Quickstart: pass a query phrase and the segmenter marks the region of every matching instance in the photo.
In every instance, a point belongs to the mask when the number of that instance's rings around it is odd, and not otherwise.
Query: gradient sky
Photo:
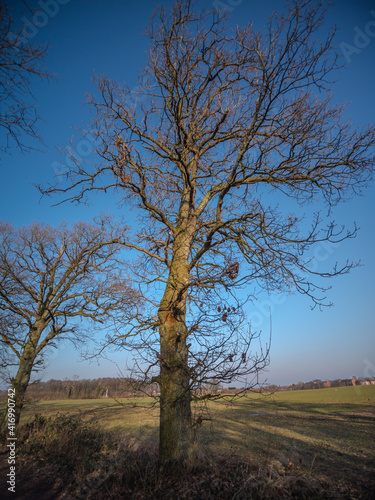
[[[90,159],[90,144],[80,142],[77,128],[90,119],[89,107],[85,103],[85,94],[96,90],[91,78],[94,72],[122,81],[135,88],[137,77],[146,61],[147,40],[142,34],[156,3],[150,0],[62,0],[40,1],[29,0],[30,7],[42,6],[45,14],[38,18],[29,17],[30,24],[37,25],[33,41],[51,44],[45,64],[57,77],[58,81],[34,81],[33,89],[39,113],[43,118],[39,129],[46,145],[41,152],[22,154],[16,150],[0,159],[0,217],[17,225],[29,224],[37,219],[55,225],[63,221],[88,220],[101,211],[111,211],[120,216],[111,196],[102,196],[93,199],[90,207],[66,205],[51,208],[51,199],[42,199],[32,183],[54,182],[57,162],[61,159],[58,149],[69,145],[72,138],[75,149]],[[269,382],[281,385],[320,378],[326,379],[375,376],[374,294],[375,188],[373,184],[362,196],[339,207],[334,213],[335,222],[351,226],[355,220],[360,228],[358,238],[343,243],[338,247],[318,247],[314,255],[317,267],[322,269],[336,261],[361,260],[361,267],[355,269],[348,275],[332,280],[328,297],[334,307],[311,311],[309,299],[296,295],[261,296],[259,301],[247,307],[254,328],[263,331],[265,343],[269,335],[269,308],[272,312],[272,336],[271,363],[265,377]],[[373,0],[343,0],[332,6],[327,17],[327,28],[337,25],[336,45],[346,67],[335,75],[334,95],[336,102],[347,102],[346,116],[351,118],[355,126],[362,126],[374,120],[375,103],[375,6]],[[71,378],[75,373],[84,379],[118,375],[119,371],[114,363],[103,360],[99,363],[79,362],[79,353],[67,343],[49,357],[43,380]],[[284,5],[285,1],[257,0],[224,0],[215,4],[231,10],[233,25],[254,22],[255,29],[260,29],[274,9]],[[19,17],[23,10],[23,1],[11,0],[11,4]],[[109,355],[121,367],[125,366],[124,354]],[[209,8],[216,2],[199,0],[196,5]],[[173,2],[161,0],[160,4],[168,6]]]

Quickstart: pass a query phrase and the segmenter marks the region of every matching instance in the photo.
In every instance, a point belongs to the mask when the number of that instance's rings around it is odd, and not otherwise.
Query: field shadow
[[[223,453],[243,456],[245,460],[259,464],[263,467],[274,468],[289,473],[294,471],[300,474],[323,478],[329,481],[357,484],[374,485],[375,459],[375,420],[370,412],[365,414],[353,412],[353,405],[341,404],[324,404],[324,412],[320,406],[302,403],[272,402],[257,401],[238,407],[222,408],[218,411],[212,410],[213,418],[212,425],[201,431],[201,442],[212,450]]]

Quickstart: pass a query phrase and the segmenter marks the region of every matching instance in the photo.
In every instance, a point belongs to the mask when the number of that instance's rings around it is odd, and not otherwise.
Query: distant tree
[[[100,397],[101,389],[100,383],[99,383],[96,389],[96,391],[95,396],[97,400]]]
[[[267,349],[256,355],[250,347],[255,332],[244,327],[242,292],[258,286],[267,291],[299,292],[311,298],[314,304],[326,304],[320,277],[328,278],[348,272],[354,265],[350,262],[328,269],[312,269],[310,251],[322,242],[338,242],[356,234],[339,229],[316,211],[309,221],[302,207],[319,199],[318,208],[332,209],[337,203],[367,185],[373,171],[375,134],[373,126],[358,131],[342,119],[342,107],[332,104],[328,80],[330,72],[338,67],[330,35],[323,42],[318,31],[324,20],[325,9],[320,2],[292,0],[285,14],[272,16],[265,33],[256,32],[251,26],[227,30],[225,15],[217,10],[194,12],[190,1],[178,0],[171,11],[162,7],[156,11],[149,30],[150,52],[141,82],[135,92],[104,77],[96,78],[100,96],[90,98],[96,117],[98,162],[87,165],[73,156],[66,169],[67,184],[41,188],[44,193],[64,193],[65,201],[84,202],[93,190],[118,191],[122,205],[136,211],[138,228],[125,244],[138,256],[133,267],[133,279],[150,305],[148,314],[138,318],[138,329],[131,330],[133,341],[124,333],[117,338],[119,348],[135,348],[143,357],[138,368],[160,385],[160,459],[164,466],[174,461],[187,467],[194,463],[191,402],[195,389],[215,378],[226,384],[250,375],[255,377],[267,364]]]
[[[114,226],[108,218],[97,218],[93,224],[77,222],[71,229],[63,224],[56,229],[40,222],[19,229],[5,223],[0,223],[0,325],[1,366],[4,376],[10,380],[16,396],[16,424],[18,424],[25,394],[32,372],[40,368],[49,348],[56,347],[58,340],[67,339],[78,342],[86,338],[83,320],[91,321],[92,325],[109,326],[126,321],[127,315],[134,312],[133,304],[137,295],[128,285],[120,268],[124,265],[119,262],[120,242],[124,229]],[[6,428],[5,415],[1,425],[1,432]],[[90,337],[94,333],[91,326]]]
[[[269,392],[275,392],[281,389],[280,388],[280,387],[274,384],[270,384],[270,385],[266,387],[266,390]]]
[[[320,389],[324,387],[323,382],[321,379],[314,379],[313,384],[314,387],[312,388],[319,389]]]
[[[206,390],[210,393],[213,394],[220,393],[220,392],[223,388],[223,387],[222,383],[218,380],[213,378],[213,379],[208,382],[204,385]]]
[[[25,24],[18,25],[13,19],[7,3],[1,0],[0,7],[0,127],[6,132],[6,140],[4,144],[0,144],[0,151],[7,151],[11,145],[15,145],[23,151],[30,149],[25,140],[26,136],[41,141],[37,128],[37,123],[39,119],[34,97],[32,93],[32,81],[35,77],[44,78],[51,78],[51,74],[40,65],[47,53],[47,46],[33,44],[25,34],[28,28]]]

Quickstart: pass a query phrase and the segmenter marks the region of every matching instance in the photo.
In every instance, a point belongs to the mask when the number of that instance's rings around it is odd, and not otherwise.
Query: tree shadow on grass
[[[288,403],[257,401],[250,404],[213,411],[213,422],[210,428],[202,429],[201,438],[202,444],[217,452],[228,454],[236,454],[253,463],[258,463],[260,467],[266,467],[288,473],[294,472],[305,476],[322,478],[327,481],[333,481],[344,488],[360,488],[361,492],[375,491],[374,478],[375,467],[374,452],[375,419],[371,414],[353,414],[353,406],[345,404],[320,405],[310,405],[303,403]]]
[[[41,418],[35,422],[33,433],[25,439],[27,462],[18,468],[18,499],[33,499],[84,498],[97,500],[114,498],[199,500],[203,499],[237,499],[314,498],[373,498],[371,491],[362,474],[356,484],[352,469],[350,480],[342,481],[338,472],[348,465],[353,468],[353,460],[358,460],[355,452],[326,445],[321,438],[328,429],[320,426],[328,423],[317,414],[304,412],[273,411],[261,416],[249,415],[260,412],[261,408],[246,407],[222,408],[214,414],[211,426],[203,427],[198,435],[201,443],[196,470],[191,473],[171,474],[166,478],[161,478],[157,460],[158,425],[141,424],[148,412],[128,413],[128,422],[138,425],[128,425],[126,430],[103,431],[92,415],[92,419],[68,415]],[[112,408],[105,418],[127,417],[120,408]],[[211,453],[205,452],[207,446]]]

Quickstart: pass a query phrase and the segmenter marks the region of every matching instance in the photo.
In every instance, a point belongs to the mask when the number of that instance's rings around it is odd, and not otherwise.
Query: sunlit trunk
[[[14,395],[15,411],[14,415],[16,429],[18,426],[20,421],[21,413],[24,403],[25,393],[29,384],[31,374],[37,353],[37,346],[42,332],[45,326],[43,321],[39,320],[33,327],[26,345],[19,361],[19,367],[16,375],[12,381],[11,387],[14,391]],[[7,408],[3,415],[1,423],[0,434],[3,436],[7,434],[8,422]]]
[[[182,323],[170,316],[160,328],[161,346],[160,381],[161,392],[160,407],[160,458],[163,466],[175,464],[187,467],[193,466],[193,451],[191,409],[190,404],[191,400],[189,386],[190,380],[188,364],[188,350],[186,344],[186,328]]]
[[[15,411],[14,415],[15,421],[16,428],[19,424],[21,413],[24,403],[25,393],[29,384],[31,373],[33,366],[35,354],[31,349],[26,348],[20,360],[19,368],[11,386],[14,391],[14,395]],[[7,434],[8,422],[7,408],[2,419],[0,432],[2,435]]]
[[[188,260],[190,245],[185,233],[175,244],[174,248],[175,252],[165,293],[159,310],[160,332],[160,374],[159,378],[160,390],[160,461],[164,468],[175,465],[190,469],[194,461],[193,450],[193,438],[191,412],[190,376],[188,361],[187,330],[185,322],[186,306],[189,279]]]

